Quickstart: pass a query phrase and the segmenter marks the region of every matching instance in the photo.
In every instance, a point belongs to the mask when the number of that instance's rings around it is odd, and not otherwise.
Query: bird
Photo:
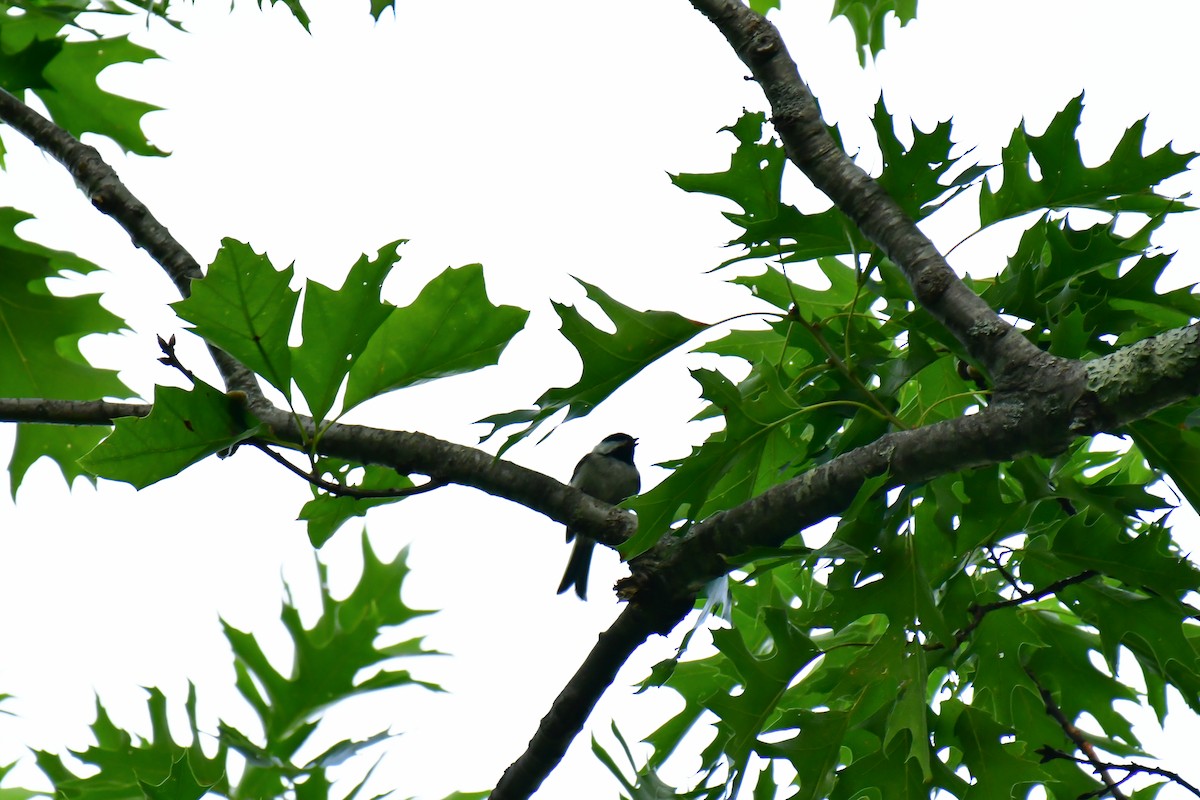
[[[640,492],[640,476],[633,459],[637,439],[625,433],[615,433],[606,437],[578,462],[569,483],[593,498],[615,505]],[[569,525],[566,530],[566,541],[575,543],[558,591],[560,595],[573,586],[579,598],[585,601],[589,568],[595,541],[574,531]]]

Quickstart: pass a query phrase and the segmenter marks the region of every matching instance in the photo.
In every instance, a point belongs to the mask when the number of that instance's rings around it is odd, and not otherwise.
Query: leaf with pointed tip
[[[931,779],[929,732],[927,722],[926,688],[928,680],[928,674],[923,647],[910,648],[902,663],[903,667],[900,675],[901,691],[896,703],[888,717],[886,734],[883,741],[883,749],[887,749],[893,740],[902,732],[908,732],[908,749],[903,758],[904,762],[912,759],[916,761],[926,782]]]
[[[337,495],[321,491],[303,506],[298,518],[307,522],[308,536],[313,547],[321,548],[348,519],[365,515],[370,508],[397,501],[403,498],[362,498],[345,495]],[[350,462],[329,458],[320,458],[318,469],[324,478],[343,484],[348,488],[374,491],[411,488],[414,484],[408,477],[397,473],[394,469],[373,465],[361,466]],[[356,479],[354,483],[346,483],[352,476]]]
[[[197,383],[191,391],[165,386],[156,386],[153,409],[148,417],[117,419],[114,432],[79,462],[87,470],[100,477],[128,482],[140,489],[180,472],[188,466],[257,434],[257,427],[248,418],[243,402],[203,383]]]
[[[311,20],[304,8],[301,0],[266,0],[273,6],[281,2],[292,14],[306,32],[310,32],[310,28]],[[258,5],[261,10],[264,0],[258,0]]]
[[[305,628],[295,607],[289,601],[280,617],[293,642],[293,666],[285,674],[270,663],[254,636],[223,623],[226,636],[234,652],[238,689],[261,718],[267,744],[264,755],[288,763],[314,730],[321,710],[350,697],[392,686],[419,686],[438,691],[437,685],[415,679],[388,663],[396,656],[379,643],[380,634],[430,612],[410,608],[401,600],[401,585],[409,571],[404,550],[391,562],[382,562],[375,553],[364,533],[362,538],[363,572],[354,590],[343,600],[334,600],[329,592],[325,566],[318,563],[322,614],[312,627]],[[413,655],[436,654],[420,647],[418,639],[404,645],[403,652]],[[363,671],[377,667],[381,670],[366,681],[356,680]]]
[[[170,773],[161,782],[153,783],[139,778],[138,784],[144,793],[146,800],[198,800],[208,794],[212,784],[201,783],[191,770],[186,753],[182,753],[172,762]]]
[[[523,328],[530,312],[513,306],[495,306],[488,300],[482,266],[475,264],[445,271],[431,281],[409,306],[392,309],[386,320],[379,325],[350,371],[344,404],[347,409],[385,392],[444,377],[470,372],[497,363],[499,356],[514,336]]]
[[[161,156],[166,154],[148,142],[141,128],[141,119],[147,112],[159,110],[157,106],[112,94],[101,89],[97,82],[98,75],[109,66],[121,63],[140,63],[159,56],[156,52],[132,43],[126,36],[88,41],[71,41],[63,43],[60,51],[45,67],[42,74],[51,88],[36,89],[54,121],[78,138],[85,132],[92,132],[111,138],[125,151],[145,156]]]
[[[96,294],[62,297],[52,294],[47,285],[48,279],[66,276],[70,273],[87,274],[100,269],[96,265],[68,252],[58,251],[24,240],[15,231],[15,226],[32,217],[24,212],[10,208],[0,208],[0,262],[5,266],[0,272],[0,396],[87,400],[108,396],[128,396],[128,391],[113,371],[94,368],[88,364],[79,351],[79,341],[88,334],[117,332],[122,326],[122,320],[101,307]]]
[[[157,800],[195,800],[215,786],[223,790],[225,750],[223,744],[214,758],[206,758],[197,741],[195,689],[189,683],[189,694],[184,707],[193,744],[187,747],[176,744],[172,738],[167,720],[167,700],[159,689],[150,689],[147,703],[151,725],[151,736],[143,741],[115,725],[97,698],[95,719],[90,728],[96,743],[81,751],[72,751],[79,760],[98,772],[81,778],[67,767],[61,756],[42,751],[34,752],[39,767],[55,787],[55,796],[77,800],[112,800],[147,797]]]
[[[1022,741],[1011,741],[1011,732],[1000,725],[986,713],[972,706],[964,706],[958,716],[955,731],[962,748],[964,761],[974,780],[967,797],[971,800],[1012,800],[1018,787],[1045,781],[1047,773],[1038,765],[1038,758],[1033,751],[1035,746]]]
[[[1161,410],[1147,418],[1129,424],[1125,427],[1151,466],[1167,473],[1193,508],[1200,508],[1200,432],[1189,424],[1190,416],[1200,410],[1200,401],[1190,400]]]
[[[719,372],[695,369],[692,374],[702,388],[702,396],[721,409],[726,421],[726,429],[712,435],[657,486],[627,503],[638,512],[638,531],[619,548],[623,558],[629,559],[654,545],[677,521],[701,519],[739,504],[792,476],[808,458],[809,444],[831,422],[818,413],[810,415],[784,388],[774,364],[759,363],[751,371],[760,380],[743,382],[741,390]]]
[[[266,256],[255,252],[249,245],[226,238],[203,279],[192,282],[192,296],[172,304],[180,316],[193,324],[198,335],[225,351],[262,376],[287,397],[291,394],[291,355],[287,343],[299,295],[288,286],[292,276],[292,267],[277,271]]]
[[[831,20],[843,15],[849,23],[855,35],[860,65],[866,67],[865,52],[869,51],[873,58],[885,48],[886,22],[889,14],[894,15],[902,27],[916,17],[917,0],[835,0]]]
[[[795,800],[818,800],[826,796],[835,780],[835,770],[839,764],[842,742],[849,724],[849,714],[843,711],[828,710],[819,712],[806,710],[793,712],[788,720],[800,731],[794,737],[778,743],[767,744],[760,741],[757,746],[758,751],[763,757],[787,758],[798,773],[794,782],[800,790],[791,796]]]
[[[1101,584],[1084,583],[1069,587],[1060,595],[1080,618],[1097,629],[1103,646],[1102,651],[1110,665],[1116,665],[1118,648],[1124,646],[1132,652],[1144,672],[1152,672],[1165,678],[1169,684],[1175,686],[1192,709],[1200,712],[1200,647],[1185,635],[1188,621],[1196,613],[1190,606],[1155,595],[1148,596]]]
[[[872,119],[885,166],[877,180],[911,220],[919,221],[931,214],[971,184],[990,167],[975,165],[959,169],[960,163],[967,156],[952,157],[951,152],[955,143],[950,139],[951,122],[941,122],[928,132],[912,127],[913,143],[906,147],[897,137],[894,120],[881,97],[877,103]]]
[[[312,281],[308,281],[301,317],[302,345],[292,349],[291,360],[294,380],[307,402],[313,417],[322,421],[334,405],[336,396],[347,374],[365,350],[371,338],[388,317],[394,307],[379,301],[383,282],[399,259],[398,248],[407,240],[398,240],[380,247],[375,260],[363,255],[351,268],[341,288],[336,290]]]
[[[77,477],[83,477],[95,485],[95,476],[80,465],[79,460],[95,448],[110,430],[101,426],[81,426],[30,424],[16,425],[16,439],[9,467],[10,494],[15,498],[17,489],[30,467],[41,457],[46,456],[55,462],[68,485],[72,484]]]
[[[1096,167],[1084,166],[1077,135],[1083,107],[1083,94],[1070,101],[1055,117],[1041,136],[1030,135],[1023,125],[1015,131],[1002,156],[1002,186],[996,191],[985,185],[980,195],[979,208],[983,227],[1039,209],[1087,208],[1110,212],[1133,211],[1155,214],[1191,210],[1178,200],[1158,195],[1152,188],[1169,178],[1183,172],[1196,153],[1175,153],[1169,145],[1143,156],[1146,119],[1137,121],[1125,133],[1106,162]],[[1041,172],[1041,179],[1035,179],[1029,170],[1032,158]]]
[[[688,319],[672,312],[656,311],[638,311],[615,300],[596,286],[580,281],[586,290],[588,298],[597,304],[617,330],[610,334],[585,319],[576,308],[555,303],[554,307],[562,322],[562,333],[576,349],[583,363],[583,374],[573,386],[547,390],[537,401],[538,410],[531,417],[525,410],[495,415],[480,421],[494,425],[489,436],[496,434],[501,425],[529,418],[528,426],[506,439],[502,452],[530,433],[545,420],[562,410],[567,408],[566,421],[582,417],[646,367],[708,328],[706,324]]]

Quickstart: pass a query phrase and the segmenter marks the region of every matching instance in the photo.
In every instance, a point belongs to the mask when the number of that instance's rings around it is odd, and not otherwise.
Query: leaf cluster
[[[649,757],[599,752],[632,796],[753,797],[1013,797],[1040,787],[1049,798],[1096,796],[1109,790],[1086,764],[1041,758],[1046,749],[1074,753],[1080,730],[1090,745],[1119,759],[1145,755],[1120,705],[1144,701],[1163,720],[1170,687],[1200,714],[1200,656],[1195,601],[1200,575],[1170,537],[1172,483],[1193,506],[1200,502],[1195,402],[1173,406],[1129,427],[1127,446],[1112,450],[1081,441],[1053,459],[1033,456],[883,492],[884,480],[869,481],[829,534],[771,549],[724,554],[732,574],[732,625],[712,633],[713,655],[664,661],[644,684],[678,693],[685,707],[648,737]],[[993,401],[992,387],[960,343],[916,303],[902,272],[836,209],[807,215],[782,196],[786,157],[760,112],[748,112],[726,130],[735,140],[728,170],[672,177],[680,189],[723,197],[739,233],[723,269],[764,308],[760,322],[726,328],[696,351],[739,362],[739,368],[691,371],[706,405],[698,419],[720,419],[720,429],[669,468],[669,477],[631,503],[640,524],[621,552],[628,558],[885,435],[975,413]],[[389,467],[322,455],[318,445],[333,421],[376,396],[492,366],[529,317],[526,310],[490,303],[479,264],[445,271],[403,308],[382,301],[383,284],[399,259],[400,239],[351,265],[340,290],[296,279],[245,244],[228,240],[178,311],[202,339],[233,357],[284,398],[305,441],[285,441],[251,414],[243,398],[194,381],[190,390],[158,387],[149,416],[119,420],[109,438],[83,428],[22,425],[9,474],[14,491],[33,460],[49,454],[68,475],[97,475],[146,486],[247,441],[299,449],[309,474],[346,489],[404,490],[413,480]],[[1104,163],[1085,166],[1076,141],[1083,98],[1074,98],[1039,135],[1018,127],[996,165],[955,154],[950,123],[901,135],[882,100],[872,119],[883,164],[876,178],[913,222],[975,200],[980,229],[1024,218],[1025,234],[999,274],[967,283],[1041,348],[1063,358],[1090,359],[1200,317],[1195,289],[1157,290],[1171,259],[1151,239],[1165,219],[1190,207],[1156,188],[1186,168],[1194,154],[1144,150],[1145,121],[1133,124]],[[185,704],[192,742],[181,747],[166,729],[164,696],[150,692],[151,737],[144,741],[116,728],[98,706],[94,747],[76,755],[99,771],[81,777],[58,756],[38,754],[39,765],[64,797],[326,797],[329,767],[388,735],[342,741],[312,760],[297,755],[318,729],[322,710],[367,691],[422,684],[391,660],[426,653],[417,638],[379,646],[378,634],[420,615],[399,601],[405,559],[385,564],[364,546],[364,575],[350,597],[334,601],[322,579],[320,620],[306,629],[290,602],[281,617],[296,652],[291,670],[274,667],[251,636],[226,625],[240,692],[262,725],[248,734],[223,724],[206,749],[193,695]],[[113,373],[88,366],[77,350],[81,336],[120,329],[94,296],[57,297],[47,281],[96,266],[16,237],[20,211],[1,212],[0,396],[83,400],[128,394]],[[0,86],[36,93],[64,129],[107,134],[130,152],[152,154],[137,124],[149,106],[104,95],[94,80],[106,64],[150,57],[124,40],[69,41],[64,32],[91,5],[29,2],[0,22]],[[571,306],[553,306],[583,366],[574,386],[545,388],[530,407],[491,415],[492,435],[514,426],[501,451],[552,421],[583,417],[639,373],[715,327],[666,310],[637,310],[586,283],[587,295],[612,324],[606,331]],[[387,499],[316,489],[302,514],[318,547],[346,520]],[[911,19],[910,3],[835,3],[871,52],[878,52],[887,13]],[[695,783],[671,788],[659,774],[699,726],[712,728]],[[1144,695],[1127,685],[1121,664],[1135,665],[1146,683]],[[1068,212],[1083,209],[1105,217],[1077,228]],[[235,752],[247,766],[232,779],[225,760]],[[301,3],[282,0],[303,26],[309,23]]]
[[[37,764],[53,786],[54,796],[74,800],[198,800],[203,797],[255,800],[290,797],[317,800],[333,796],[364,800],[388,795],[369,795],[366,788],[372,765],[346,795],[344,787],[332,795],[330,771],[393,735],[387,729],[362,738],[335,739],[315,756],[302,756],[303,749],[330,737],[320,723],[326,710],[368,693],[408,687],[439,691],[437,685],[417,679],[397,665],[412,657],[436,654],[423,646],[421,638],[399,638],[395,635],[411,620],[431,612],[411,609],[399,597],[408,569],[404,552],[388,563],[379,559],[363,536],[363,572],[350,595],[336,600],[327,588],[325,567],[319,564],[321,613],[313,627],[300,623],[300,611],[288,600],[280,616],[295,655],[289,669],[279,670],[270,662],[254,637],[225,623],[223,632],[232,650],[238,692],[253,712],[261,729],[247,733],[221,721],[214,732],[198,723],[196,690],[191,686],[184,705],[189,743],[180,744],[170,730],[167,698],[159,689],[150,689],[147,704],[151,727],[149,736],[142,738],[115,725],[99,700],[90,730],[95,744],[68,757],[44,751],[35,751]],[[24,798],[41,794],[12,788]]]
[[[1051,798],[1098,796],[1108,790],[1085,763],[1042,759],[1039,748],[1072,752],[1077,742],[1060,718],[1082,728],[1087,742],[1119,759],[1145,755],[1119,704],[1144,700],[1163,720],[1168,685],[1200,711],[1200,653],[1194,599],[1200,572],[1169,538],[1170,504],[1150,488],[1169,475],[1195,503],[1189,404],[1132,425],[1130,446],[1109,452],[1083,441],[1053,460],[1036,457],[942,477],[884,495],[869,483],[824,543],[747,553],[734,560],[732,626],[712,632],[713,656],[662,662],[645,683],[678,692],[685,708],[646,739],[654,751],[629,781],[611,752],[603,757],[633,796],[727,797],[752,784],[755,797],[845,798],[950,795],[966,798],[1022,796],[1037,785]],[[894,266],[851,231],[836,209],[806,216],[779,196],[784,162],[760,114],[749,113],[731,128],[738,147],[724,173],[677,176],[680,187],[728,198],[740,209],[725,216],[743,229],[730,264],[769,259],[765,272],[732,278],[779,312],[765,330],[735,331],[701,349],[747,362],[748,377],[736,382],[716,371],[694,372],[704,396],[726,424],[635,503],[640,529],[625,551],[635,555],[666,533],[725,510],[881,435],[972,412],[990,401],[990,390],[960,347],[917,306]],[[970,282],[995,309],[1017,320],[1040,347],[1067,358],[1089,359],[1200,316],[1193,287],[1160,293],[1155,287],[1172,257],[1155,250],[1150,237],[1166,217],[1189,207],[1154,192],[1155,185],[1183,170],[1192,157],[1165,149],[1142,155],[1143,123],[1133,126],[1104,165],[1084,167],[1074,138],[1081,104],[1077,97],[1036,137],[1019,128],[996,168],[952,159],[948,124],[900,145],[882,104],[875,117],[885,164],[878,179],[917,220],[978,188],[981,227],[1040,210],[999,275]],[[696,785],[674,788],[662,783],[661,772],[696,726],[713,728]],[[1077,207],[1109,212],[1110,220],[1076,230],[1064,213]],[[1123,681],[1130,661],[1147,681],[1143,697]],[[1056,167],[1030,178],[1030,153]],[[1133,235],[1119,215],[1132,211],[1140,221]]]

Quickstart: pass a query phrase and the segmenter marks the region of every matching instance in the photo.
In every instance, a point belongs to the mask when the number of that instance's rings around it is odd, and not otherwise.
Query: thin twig
[[[986,615],[992,611],[1036,601],[1057,593],[1068,586],[1083,582],[1097,575],[1094,570],[1087,570],[1076,575],[1058,580],[1037,591],[1018,597],[970,607],[972,618],[968,624],[954,634],[954,646],[958,648],[967,638],[981,623]],[[941,641],[924,645],[924,649],[932,651],[944,649],[947,645]]]
[[[1030,594],[1022,588],[1017,580],[1002,563],[999,557],[996,553],[993,545],[988,545],[987,550],[992,564],[995,568],[1021,597],[1027,598]]]
[[[176,341],[176,337],[173,333],[166,341],[161,335],[156,337],[160,348],[164,355],[157,360],[161,363],[174,368],[181,372],[194,386],[196,382],[196,376],[191,370],[185,367],[179,359],[175,350]]]
[[[884,419],[893,424],[899,429],[904,429],[908,427],[888,409],[869,388],[865,386],[859,378],[841,358],[827,341],[822,333],[818,324],[806,321],[798,313],[791,316],[811,334],[826,354],[831,364],[850,381],[853,386],[871,402],[879,411]]]
[[[1134,762],[1121,763],[1099,762],[1100,766],[1108,770],[1120,770],[1130,774],[1117,783],[1123,783],[1132,774],[1148,774],[1163,777],[1177,784],[1197,797],[1200,797],[1200,789],[1193,785],[1173,771]],[[1042,758],[1042,762],[1058,759],[1071,761],[1082,764],[1093,764],[1090,760],[1078,757],[1044,745],[1036,751]]]
[[[1051,692],[1041,684],[1033,673],[1026,667],[1025,672],[1038,689],[1047,712],[1059,725],[1067,736],[1086,757],[1087,763],[1091,765],[1106,786],[1106,793],[1111,795],[1115,800],[1129,800],[1118,787],[1121,781],[1116,781],[1109,773],[1109,768],[1100,758],[1091,742],[1086,736],[1067,716],[1055,701]]]
[[[448,481],[432,479],[424,484],[403,489],[376,490],[356,489],[325,480],[298,467],[261,442],[251,442],[252,445],[295,474],[312,484],[334,495],[360,499],[401,498],[425,493],[448,485]]]

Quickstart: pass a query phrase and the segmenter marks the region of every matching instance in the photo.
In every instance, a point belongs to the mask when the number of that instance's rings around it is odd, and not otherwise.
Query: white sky
[[[167,108],[146,118],[145,130],[170,159],[126,159],[109,141],[93,140],[129,185],[203,264],[225,235],[248,241],[279,265],[336,284],[357,255],[400,237],[411,239],[385,294],[401,305],[443,267],[483,262],[492,300],[532,309],[532,322],[496,367],[481,375],[416,388],[363,409],[352,421],[426,432],[470,445],[481,432],[471,420],[530,404],[544,388],[573,383],[579,366],[557,334],[548,300],[579,302],[578,275],[637,308],[671,308],[699,320],[721,319],[755,307],[746,293],[708,274],[734,230],[719,216],[720,202],[673,189],[665,173],[715,171],[726,167],[733,137],[715,132],[765,101],[718,33],[683,0],[631,3],[406,3],[375,26],[361,1],[314,3],[311,38],[282,10],[258,12],[252,3],[182,5],[191,34],[135,27],[134,40],[151,42],[168,60],[112,69],[101,83]],[[198,683],[203,721],[251,725],[236,699],[218,616],[257,635],[285,665],[288,641],[277,625],[282,571],[302,597],[312,589],[312,554],[296,515],[308,489],[255,452],[243,451],[138,493],[123,485],[66,487],[46,463],[32,470],[14,505],[0,498],[0,603],[6,647],[0,657],[0,690],[18,696],[4,706],[20,716],[0,719],[0,763],[21,756],[20,743],[50,749],[85,746],[95,690],[120,724],[146,730],[141,685],[158,685],[179,701],[189,678]],[[431,645],[452,655],[411,664],[416,676],[443,683],[450,695],[395,691],[353,706],[358,736],[389,725],[398,732],[372,786],[427,798],[490,787],[527,741],[552,699],[619,608],[605,589],[622,571],[610,553],[597,558],[588,604],[554,594],[567,554],[560,527],[514,504],[453,487],[371,513],[371,537],[385,557],[412,543],[408,603],[444,611],[421,625]],[[1150,113],[1150,143],[1200,151],[1200,114],[1195,110],[1193,41],[1200,11],[1192,2],[921,2],[921,19],[891,36],[878,69],[859,70],[846,23],[827,24],[831,4],[790,1],[778,20],[829,121],[844,123],[849,147],[863,147],[880,81],[894,111],[911,113],[923,128],[955,114],[957,138],[993,161],[1022,115],[1038,130],[1070,98],[1086,88],[1084,158],[1102,159],[1129,123]],[[165,304],[176,298],[163,274],[83,198],[61,168],[5,129],[9,170],[0,175],[0,201],[37,214],[21,234],[89,257],[112,271],[88,280],[134,331],[84,348],[140,392],[176,378],[158,364],[154,336],[181,330]],[[704,433],[685,424],[699,405],[686,368],[715,361],[681,356],[649,371],[594,413],[509,457],[566,480],[577,457],[615,429],[642,437],[638,460],[648,485],[663,477],[651,464],[683,455]],[[592,718],[603,741],[614,716],[631,742],[650,732],[676,704],[669,692],[632,699],[627,688],[673,648],[660,638],[631,662]],[[618,787],[591,754],[585,734],[538,797],[613,798]],[[954,266],[977,274],[995,269],[1016,243],[1017,228],[974,239],[954,252]],[[1160,241],[1178,249],[1178,280],[1200,278],[1195,220],[1169,222]],[[336,589],[356,580],[357,528],[351,524],[326,549]],[[203,372],[205,353],[191,341],[180,347],[188,366]],[[929,231],[946,248],[963,234],[941,225]],[[794,175],[787,184],[804,206],[817,204]],[[1166,764],[1199,783],[1193,760]]]

